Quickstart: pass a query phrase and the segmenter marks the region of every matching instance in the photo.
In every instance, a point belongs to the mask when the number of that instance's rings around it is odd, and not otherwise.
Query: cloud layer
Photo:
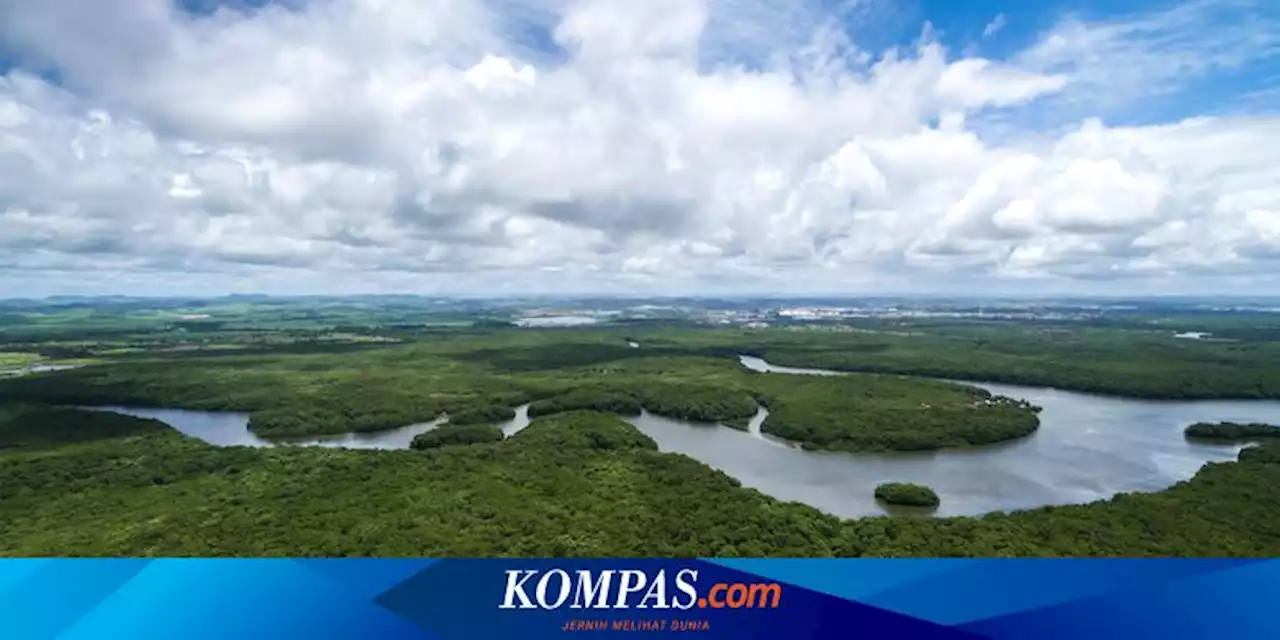
[[[1280,269],[1280,122],[1274,112],[1244,109],[1128,126],[1103,124],[1141,98],[1274,58],[1280,39],[1275,16],[1238,2],[1254,18],[1246,37],[1212,45],[1194,17],[1222,10],[1218,2],[1100,23],[1068,18],[1004,61],[959,54],[923,26],[919,40],[894,51],[866,51],[820,6],[767,0],[489,0],[325,0],[187,13],[165,0],[47,1],[0,4],[0,49],[16,63],[0,80],[0,294],[186,291],[825,291],[1016,288],[1107,291],[1117,286],[1158,292],[1227,285],[1266,292]],[[1004,33],[1014,18],[994,17],[984,39]]]

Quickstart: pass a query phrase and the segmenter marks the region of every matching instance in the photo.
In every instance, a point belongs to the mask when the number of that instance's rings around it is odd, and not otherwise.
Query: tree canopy
[[[1197,438],[1223,440],[1245,440],[1261,438],[1275,438],[1280,437],[1280,427],[1261,423],[1238,423],[1228,422],[1210,423],[1200,422],[1188,426],[1185,430],[1185,436],[1192,438]]]
[[[0,555],[9,556],[713,556],[1280,556],[1280,466],[1273,457],[1242,453],[1240,462],[1208,464],[1192,479],[1155,494],[1124,494],[1088,505],[1051,507],[972,518],[865,518],[844,521],[803,505],[774,500],[691,458],[656,451],[652,441],[620,419],[605,414],[573,412],[546,417],[506,441],[414,451],[378,451],[293,447],[214,447],[176,433],[160,423],[113,414],[30,406],[0,408]]]
[[[923,507],[937,507],[940,503],[939,497],[930,487],[916,484],[892,482],[878,485],[875,489],[874,494],[877,499],[891,505]]]
[[[469,424],[455,425],[447,424],[415,436],[411,443],[411,448],[421,450],[449,446],[474,444],[503,441],[504,433],[498,427],[487,424]]]

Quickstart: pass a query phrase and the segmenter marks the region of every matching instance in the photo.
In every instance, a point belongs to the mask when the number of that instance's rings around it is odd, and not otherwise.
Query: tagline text
[[[711,629],[708,620],[678,619],[576,619],[567,621],[561,629],[566,632],[599,631],[706,631]]]

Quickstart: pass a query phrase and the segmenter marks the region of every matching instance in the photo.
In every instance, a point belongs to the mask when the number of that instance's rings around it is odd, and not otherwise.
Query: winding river
[[[935,515],[975,515],[1055,504],[1082,504],[1124,492],[1161,490],[1193,476],[1205,462],[1234,460],[1241,446],[1186,441],[1181,430],[1196,421],[1280,422],[1280,401],[1172,401],[1125,399],[1043,388],[965,381],[999,395],[1022,399],[1042,407],[1040,428],[1032,436],[998,445],[935,452],[859,454],[805,451],[759,432],[768,412],[762,408],[745,432],[718,425],[689,423],[644,413],[628,421],[657,441],[661,450],[689,455],[740,480],[743,485],[780,499],[800,502],[839,516],[850,517],[884,514],[886,510],[871,496],[875,485],[891,480],[931,485],[943,500]],[[445,419],[381,432],[267,442],[248,431],[245,414],[123,407],[97,407],[131,415],[160,419],[188,435],[219,445],[282,445],[393,449],[406,448],[414,436],[442,424]],[[742,356],[741,361],[748,369],[778,375],[847,375],[841,372],[777,367],[757,358]],[[516,418],[500,426],[510,436],[529,423],[526,405],[518,408]]]
[[[317,446],[339,448],[392,450],[407,449],[415,436],[435,428],[447,422],[447,416],[429,422],[414,424],[398,428],[373,432],[358,432],[321,436],[289,437],[266,439],[248,430],[248,414],[231,412],[214,412],[117,406],[86,407],[165,422],[184,434],[218,446]],[[529,425],[528,404],[516,408],[516,417],[499,425],[505,435],[510,436]]]

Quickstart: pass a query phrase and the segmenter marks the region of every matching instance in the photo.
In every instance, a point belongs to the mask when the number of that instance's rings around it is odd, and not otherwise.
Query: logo
[[[543,572],[536,570],[508,570],[503,598],[498,608],[555,610],[561,608],[603,610],[636,609],[666,609],[687,610],[695,608],[730,609],[757,608],[779,608],[783,588],[778,583],[735,583],[717,582],[702,590],[698,586],[698,570],[682,569],[670,574],[664,569],[652,574],[638,570],[578,570],[571,572],[558,568]]]

